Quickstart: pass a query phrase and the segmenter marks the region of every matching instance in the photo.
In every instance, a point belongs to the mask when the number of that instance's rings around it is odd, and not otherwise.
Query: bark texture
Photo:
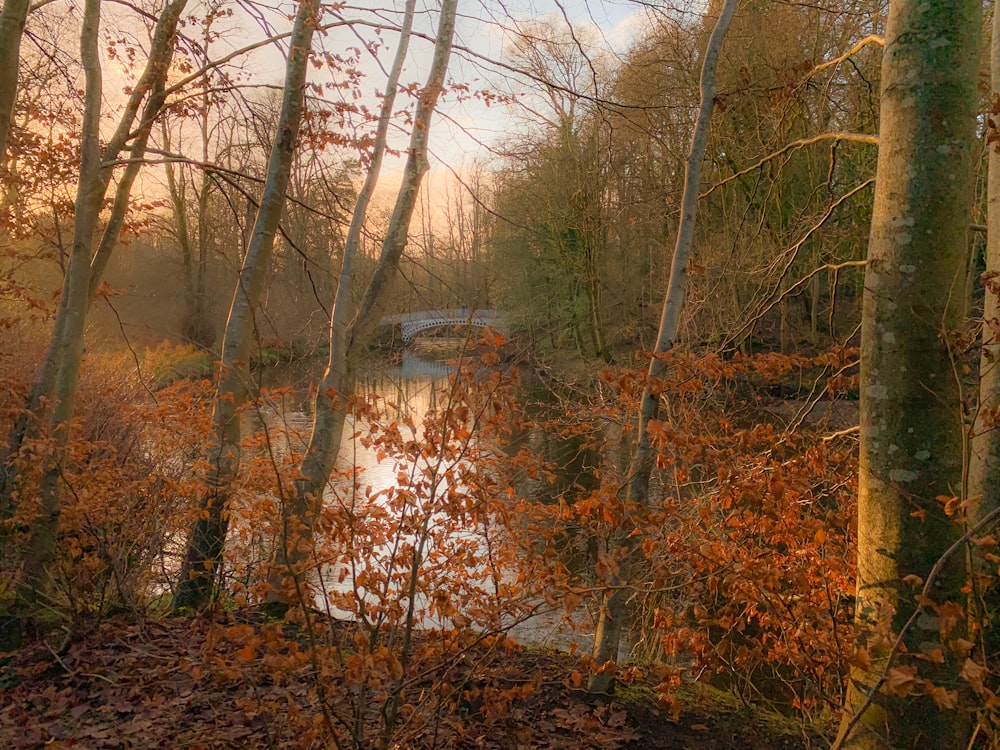
[[[1000,152],[995,141],[988,149],[986,269],[983,278],[985,290],[983,306],[978,404],[970,441],[971,450],[967,489],[968,505],[968,524],[972,526],[1000,504],[1000,401]],[[991,100],[996,101],[1000,95],[1000,13],[994,13],[990,54],[991,82]],[[973,559],[980,573],[985,560]]]
[[[30,0],[7,0],[0,16],[0,165],[4,164],[8,136],[12,120],[17,91],[20,45],[30,5]]]
[[[215,575],[222,557],[228,525],[228,508],[232,483],[240,470],[240,409],[248,395],[250,346],[265,276],[270,266],[275,237],[284,207],[296,142],[302,118],[305,85],[312,39],[318,24],[319,0],[302,0],[299,4],[291,35],[280,116],[272,146],[262,196],[232,302],[223,340],[219,378],[213,412],[205,492],[201,500],[200,513],[192,528],[173,606],[177,612],[203,609],[211,602]]]
[[[689,258],[694,236],[701,171],[707,147],[715,96],[716,69],[725,36],[738,4],[737,0],[725,0],[708,42],[703,61],[700,79],[700,106],[686,163],[680,222],[671,263],[670,275],[663,305],[659,329],[640,403],[640,410],[627,490],[627,503],[643,504],[647,502],[654,455],[648,432],[649,424],[658,417],[660,395],[655,383],[665,372],[665,362],[659,355],[672,349],[676,340],[684,300]],[[603,667],[617,659],[623,632],[627,622],[628,585],[633,557],[636,553],[634,538],[626,530],[609,544],[619,548],[619,570],[608,583],[613,587],[604,598],[595,636],[593,662],[596,668],[588,678],[588,691],[596,693],[607,693],[613,688],[613,671]]]
[[[975,0],[899,0],[890,6],[882,71],[879,160],[862,312],[860,478],[859,482],[857,619],[872,635],[868,642],[872,668],[852,670],[845,721],[837,745],[852,748],[965,748],[962,712],[939,710],[927,696],[896,698],[879,689],[881,676],[901,658],[884,645],[898,639],[911,655],[940,648],[946,663],[918,662],[920,675],[950,690],[958,685],[959,658],[942,642],[938,619],[930,609],[900,634],[916,607],[913,589],[900,581],[910,574],[924,579],[963,530],[945,514],[937,497],[954,495],[961,482],[963,440],[960,401],[947,334],[959,326],[969,222],[973,203],[977,62],[981,4]],[[965,574],[961,559],[951,559],[943,568],[933,597],[938,603],[961,600]]]

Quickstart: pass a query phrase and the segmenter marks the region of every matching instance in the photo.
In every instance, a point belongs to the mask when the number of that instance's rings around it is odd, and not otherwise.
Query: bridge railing
[[[441,309],[427,310],[382,317],[379,325],[389,325],[439,320],[443,321],[458,320],[465,322],[471,320],[487,324],[502,317],[500,311],[468,308],[455,308],[451,309]]]

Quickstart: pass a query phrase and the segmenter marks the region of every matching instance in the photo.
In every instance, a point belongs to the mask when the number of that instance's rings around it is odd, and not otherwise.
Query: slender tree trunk
[[[665,372],[665,362],[659,355],[669,351],[675,343],[685,292],[688,261],[693,241],[702,164],[706,152],[714,103],[716,71],[723,42],[739,0],[725,0],[705,51],[700,80],[700,106],[686,166],[681,215],[657,339],[653,348],[642,397],[627,492],[627,503],[643,505],[647,502],[654,455],[648,432],[650,421],[657,419],[660,396],[654,385]],[[611,540],[608,546],[618,549],[619,571],[608,582],[611,588],[604,598],[596,632],[593,654],[594,670],[588,679],[588,691],[598,693],[608,693],[613,687],[613,672],[605,666],[617,659],[621,639],[627,620],[628,586],[635,548],[627,529]]]
[[[25,411],[17,418],[8,438],[0,479],[0,507],[7,514],[14,510],[12,495],[17,484],[16,457],[25,439],[43,424],[41,409],[43,398],[52,403],[59,400],[55,391],[60,370],[65,367],[78,367],[80,363],[65,359],[67,354],[65,325],[72,318],[84,319],[117,241],[127,209],[131,188],[138,173],[153,123],[164,102],[163,86],[172,56],[176,27],[187,0],[173,0],[163,11],[154,31],[149,60],[127,103],[117,128],[104,150],[104,162],[99,158],[82,160],[77,199],[78,211],[74,220],[74,243],[81,239],[87,244],[70,250],[80,255],[73,272],[78,275],[88,275],[89,296],[82,312],[69,308],[69,263],[67,267],[67,278],[57,311],[46,356],[36,376],[28,396]],[[85,110],[81,136],[81,151],[85,150],[98,137],[90,133],[100,116],[101,74],[99,59],[89,60],[84,57],[82,61],[87,79]],[[114,167],[113,162],[124,148],[129,135],[134,139],[129,151],[130,163],[126,166],[117,188],[109,219],[96,250],[92,247],[99,220],[98,212],[108,190]],[[141,120],[134,133],[130,132],[145,98]]]
[[[82,357],[84,324],[89,298],[89,263],[102,197],[99,131],[102,91],[102,78],[98,49],[101,0],[86,0],[81,32],[81,60],[85,75],[85,107],[81,137],[81,160],[75,208],[74,235],[55,328],[49,350],[54,363],[77,361]],[[38,507],[32,520],[32,528],[23,553],[21,578],[18,583],[18,599],[32,609],[44,591],[46,565],[54,553],[60,506],[56,483],[49,479],[62,464],[68,439],[69,421],[74,405],[78,368],[57,367],[50,367],[52,382],[51,393],[61,393],[63,399],[53,404],[50,422],[55,428],[56,450],[48,457]]]
[[[920,676],[946,688],[956,685],[963,660],[946,643],[932,609],[903,629],[916,611],[915,591],[901,581],[909,575],[924,580],[963,530],[945,514],[938,496],[952,496],[961,485],[962,443],[961,403],[948,336],[961,324],[963,278],[972,205],[977,101],[976,87],[981,4],[978,0],[897,0],[890,5],[883,57],[878,172],[862,310],[857,621],[872,634],[868,642],[871,669],[853,668],[849,682],[846,715],[837,746],[855,748],[966,748],[967,712],[940,710],[928,695],[896,697],[880,689],[880,675],[899,664],[918,666]],[[965,572],[961,555],[952,556],[943,567],[931,595],[936,603],[964,601]],[[945,657],[940,664],[903,655],[935,652]],[[885,645],[899,638],[903,647],[895,654]]]
[[[344,254],[344,268],[339,281],[330,330],[330,351],[328,367],[318,390],[313,428],[294,494],[284,505],[284,539],[274,563],[273,599],[285,599],[282,577],[293,571],[312,549],[312,522],[321,510],[324,491],[339,452],[349,401],[355,391],[355,363],[359,354],[372,338],[388,286],[397,272],[399,261],[405,246],[422,179],[428,168],[427,152],[431,118],[444,84],[452,47],[458,0],[443,0],[430,72],[416,107],[404,173],[374,273],[356,310],[351,307],[351,263],[358,251],[368,204],[377,179],[392,109],[392,101],[406,49],[399,50],[391,73],[381,114],[372,163],[353,215]],[[406,8],[405,37],[399,41],[402,46],[408,39],[414,4],[408,0]]]
[[[187,218],[186,203],[186,188],[182,173],[180,183],[175,173],[175,164],[168,159],[164,164],[168,193],[170,199],[177,240],[181,250],[185,304],[194,297],[195,291],[193,265],[193,254]],[[161,129],[164,150],[169,152],[171,148],[170,135],[166,122],[162,122]],[[182,329],[182,336],[186,334]]]
[[[205,271],[208,237],[208,201],[211,182],[206,170],[202,169],[197,191],[196,216],[197,246],[193,240],[188,219],[186,197],[186,183],[183,177],[178,181],[174,164],[168,161],[164,165],[177,239],[181,252],[184,293],[184,308],[181,323],[181,335],[186,341],[208,350],[214,342],[214,332],[207,319],[205,307]],[[202,139],[202,165],[209,162],[207,121],[210,104],[207,94],[203,90],[199,127]],[[170,135],[165,123],[161,132],[165,150],[170,151]]]
[[[198,345],[208,349],[214,345],[216,338],[215,329],[210,319],[206,305],[207,301],[206,283],[210,234],[209,227],[209,200],[213,183],[207,172],[203,170],[200,179],[200,187],[197,205],[197,262],[194,268],[194,301],[191,313],[193,320],[188,321],[188,336]],[[207,120],[202,120],[202,161],[207,164],[209,157],[208,152],[209,138],[207,128]],[[203,106],[207,106],[207,97]]]
[[[30,5],[30,0],[7,0],[0,16],[0,170],[5,161],[7,140],[12,121],[17,92],[20,45]]]
[[[89,306],[117,241],[126,215],[131,188],[138,173],[153,123],[163,104],[164,84],[172,57],[176,27],[187,0],[173,0],[158,18],[150,51],[150,59],[126,106],[118,127],[106,147],[102,164],[99,134],[102,94],[102,75],[99,58],[100,0],[87,0],[81,34],[81,58],[86,76],[84,116],[81,137],[81,161],[75,211],[74,236],[59,306],[46,359],[39,371],[29,402],[36,425],[41,422],[39,409],[43,395],[47,396],[51,409],[46,422],[55,447],[48,459],[39,490],[39,507],[35,510],[22,559],[22,574],[18,583],[19,600],[30,610],[39,604],[45,593],[47,570],[53,558],[61,504],[60,480],[68,446],[84,345],[84,332]],[[119,180],[109,217],[96,250],[94,244],[100,219],[101,208],[110,183],[114,161],[130,136],[129,161]],[[3,503],[8,509],[15,479],[12,467],[4,469]],[[10,444],[14,454],[26,436],[29,423],[26,415]],[[134,132],[130,132],[144,98],[142,117]]]
[[[190,533],[186,554],[172,608],[177,612],[203,609],[211,602],[215,574],[222,557],[228,525],[228,510],[232,484],[240,468],[240,408],[247,400],[249,377],[248,364],[257,308],[273,252],[274,240],[283,210],[303,108],[305,83],[314,29],[318,24],[319,0],[300,0],[291,36],[280,117],[271,150],[262,196],[232,301],[223,342],[218,386],[213,411],[205,494],[201,497],[200,512]]]

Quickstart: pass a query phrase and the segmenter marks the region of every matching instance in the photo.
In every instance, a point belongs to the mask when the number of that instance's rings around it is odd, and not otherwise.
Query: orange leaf
[[[939,664],[945,663],[945,658],[942,650],[940,646],[935,646],[929,651],[925,651],[921,654],[915,655],[920,658],[924,659],[932,663]]]
[[[983,683],[986,670],[971,659],[967,658],[959,675],[970,684],[977,693],[983,689]]]
[[[944,709],[953,709],[956,707],[958,694],[956,690],[949,691],[943,687],[939,686],[934,686],[930,688],[929,693],[939,708]]]
[[[582,601],[582,597],[571,591],[563,595],[562,600],[563,608],[567,615],[575,611]]]
[[[971,651],[975,645],[975,643],[966,639],[958,638],[951,644],[953,650],[960,656],[967,656]]]
[[[908,695],[916,685],[917,681],[916,676],[916,667],[902,666],[888,670],[883,687],[884,692],[899,697],[904,697]]]
[[[871,657],[867,649],[860,648],[847,660],[850,665],[855,667],[864,671],[871,671],[872,667],[872,662]]]

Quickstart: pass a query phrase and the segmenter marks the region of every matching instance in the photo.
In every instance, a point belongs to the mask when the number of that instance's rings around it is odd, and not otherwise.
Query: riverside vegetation
[[[643,3],[626,49],[618,50],[571,12],[501,21],[506,46],[496,58],[481,50],[474,12],[458,0],[379,11],[313,0],[250,8],[223,0],[166,0],[141,8],[86,0],[73,6],[6,0],[0,19],[0,741],[10,747],[669,748],[673,747],[998,748],[997,522],[1000,517],[1000,375],[997,367],[1000,173],[997,130],[1000,17],[974,0],[845,0],[831,4],[714,0],[695,10]],[[458,329],[419,410],[397,389],[368,389],[383,315],[460,308],[502,311],[505,330]],[[454,168],[450,181],[433,168],[439,133],[501,112],[505,124],[488,159]],[[274,374],[287,359],[304,365],[292,384]],[[383,166],[398,157],[393,190],[381,190]],[[268,69],[279,81],[249,82],[248,69]],[[527,643],[540,622],[558,639]]]

